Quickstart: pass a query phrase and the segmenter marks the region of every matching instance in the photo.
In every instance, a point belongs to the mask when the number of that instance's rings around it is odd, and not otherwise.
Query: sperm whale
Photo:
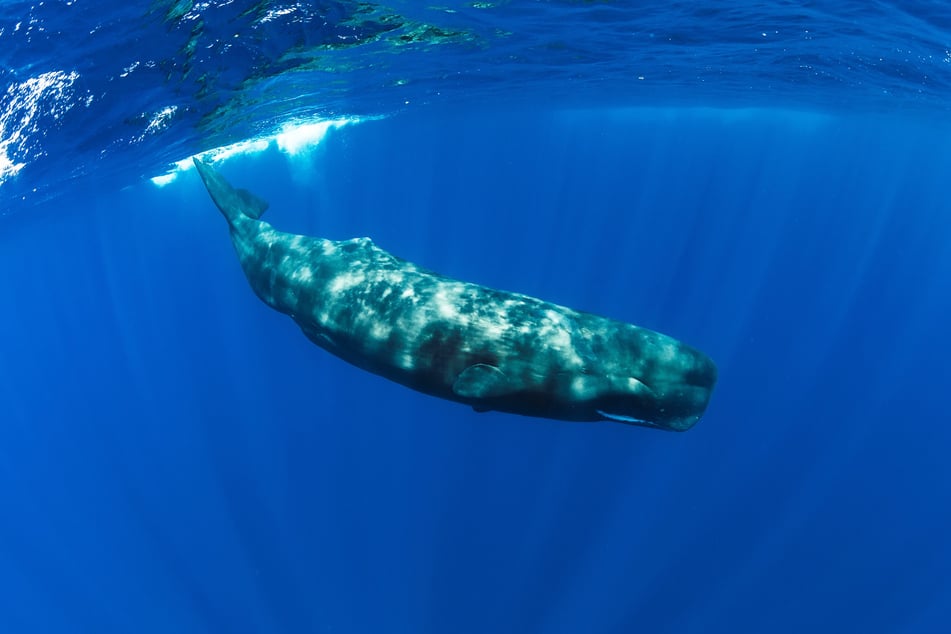
[[[718,377],[715,364],[705,354],[669,336],[648,329],[550,303],[536,298],[448,278],[392,255],[365,237],[339,241],[281,232],[260,219],[268,204],[253,194],[230,185],[212,166],[196,158],[194,164],[210,195],[228,223],[233,246],[252,289],[263,302],[294,320],[310,341],[347,362],[426,394],[466,404],[481,412],[494,411],[569,421],[612,421],[676,431],[689,430],[703,415]]]

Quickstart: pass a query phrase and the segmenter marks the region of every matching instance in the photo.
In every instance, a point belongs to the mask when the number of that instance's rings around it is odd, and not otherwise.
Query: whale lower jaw
[[[619,422],[627,424],[671,431],[685,431],[689,429],[699,420],[700,416],[692,416],[675,419],[666,422],[662,424],[657,422],[624,415],[612,413],[607,411],[598,409],[596,413],[608,420]]]

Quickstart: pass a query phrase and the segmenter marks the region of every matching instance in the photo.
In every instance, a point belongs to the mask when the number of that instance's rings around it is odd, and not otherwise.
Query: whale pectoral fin
[[[458,376],[452,387],[454,394],[464,398],[489,398],[501,396],[516,391],[504,373],[497,367],[486,364],[477,364],[468,367]]]
[[[268,208],[269,204],[265,201],[249,191],[242,188],[236,188],[236,192],[242,203],[242,211],[248,216],[255,219],[259,219]]]

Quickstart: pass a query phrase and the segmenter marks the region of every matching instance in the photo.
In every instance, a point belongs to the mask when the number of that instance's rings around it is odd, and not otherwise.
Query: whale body
[[[478,411],[495,411],[569,421],[612,421],[676,431],[689,430],[704,414],[718,375],[714,362],[701,352],[666,335],[626,323],[553,304],[539,299],[448,278],[399,258],[376,246],[368,237],[338,241],[277,231],[259,218],[268,205],[248,191],[232,187],[213,167],[195,158],[195,165],[213,200],[228,222],[232,241],[243,270],[255,294],[269,306],[291,317],[313,343],[350,363],[418,391],[471,406]]]

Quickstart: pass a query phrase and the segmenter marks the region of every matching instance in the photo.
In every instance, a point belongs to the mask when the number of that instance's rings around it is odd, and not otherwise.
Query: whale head
[[[588,406],[600,419],[673,431],[687,431],[704,415],[717,379],[717,368],[711,359],[702,353],[679,342],[674,342],[665,354],[634,365],[637,369],[626,372],[611,372],[605,379],[605,387],[589,401]]]

